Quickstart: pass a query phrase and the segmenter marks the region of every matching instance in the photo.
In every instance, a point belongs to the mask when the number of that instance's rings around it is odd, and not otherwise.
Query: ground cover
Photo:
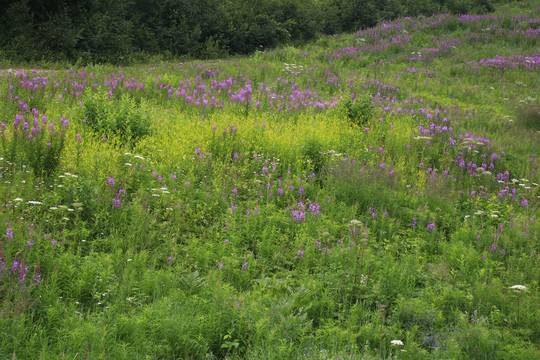
[[[540,349],[538,183],[538,153],[540,141],[539,68],[540,9],[530,0],[507,5],[488,15],[442,15],[394,20],[350,34],[322,38],[301,48],[288,47],[223,62],[193,62],[147,67],[115,68],[101,65],[63,71],[3,71],[0,77],[0,204],[0,358],[40,358],[197,359],[201,358],[306,359],[398,358],[403,359],[536,359]]]

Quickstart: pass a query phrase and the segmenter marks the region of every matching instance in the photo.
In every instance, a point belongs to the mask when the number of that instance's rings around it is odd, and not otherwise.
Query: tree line
[[[57,61],[87,63],[113,63],[118,64],[142,61],[150,56],[211,58],[237,54],[247,54],[257,50],[312,39],[320,34],[334,34],[374,25],[379,21],[405,16],[428,15],[444,12],[456,13],[487,12],[493,10],[492,0],[252,0],[248,1],[240,0],[1,0],[0,8],[0,58],[14,62],[37,61]]]

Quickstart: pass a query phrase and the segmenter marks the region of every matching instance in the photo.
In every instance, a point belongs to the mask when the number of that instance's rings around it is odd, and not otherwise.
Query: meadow
[[[0,81],[0,359],[537,359],[540,353],[539,241],[540,61],[540,8],[533,0],[507,4],[486,15],[438,15],[386,21],[354,33],[322,37],[299,48],[289,46],[224,60],[117,67],[98,65],[67,69],[1,70]]]

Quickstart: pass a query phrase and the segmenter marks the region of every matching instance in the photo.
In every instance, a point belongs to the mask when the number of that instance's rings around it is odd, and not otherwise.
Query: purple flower
[[[113,177],[109,177],[107,183],[108,186],[113,187],[114,187],[115,182]]]
[[[292,221],[297,222],[305,222],[306,220],[306,216],[304,211],[300,210],[293,210],[291,214],[291,217]]]
[[[497,245],[493,243],[491,246],[491,251],[495,252],[497,249]]]
[[[528,205],[528,201],[529,200],[525,199],[521,201],[521,207],[526,208]]]
[[[8,227],[6,230],[6,240],[14,241],[13,240],[13,231],[11,227]]]
[[[301,249],[299,249],[297,255],[298,259],[303,259],[304,253],[305,252]]]
[[[247,269],[248,264],[246,261],[242,266],[242,271],[248,270]]]
[[[427,226],[427,231],[430,232],[428,231],[433,231],[435,228],[435,224],[433,223],[429,223]]]
[[[309,207],[309,211],[314,217],[319,216],[321,215],[320,208],[320,204],[316,203],[310,203]]]
[[[120,197],[116,197],[113,201],[113,207],[116,208],[120,208],[122,207],[122,203]]]

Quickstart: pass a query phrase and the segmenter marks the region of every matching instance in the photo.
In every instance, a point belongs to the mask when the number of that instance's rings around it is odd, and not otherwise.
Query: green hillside
[[[125,67],[93,65],[62,70],[38,69],[0,69],[0,359],[537,359],[540,352],[539,242],[540,58],[540,8],[534,0],[500,5],[491,14],[403,17],[352,33],[321,37],[300,47],[285,46],[225,60],[177,62]]]

